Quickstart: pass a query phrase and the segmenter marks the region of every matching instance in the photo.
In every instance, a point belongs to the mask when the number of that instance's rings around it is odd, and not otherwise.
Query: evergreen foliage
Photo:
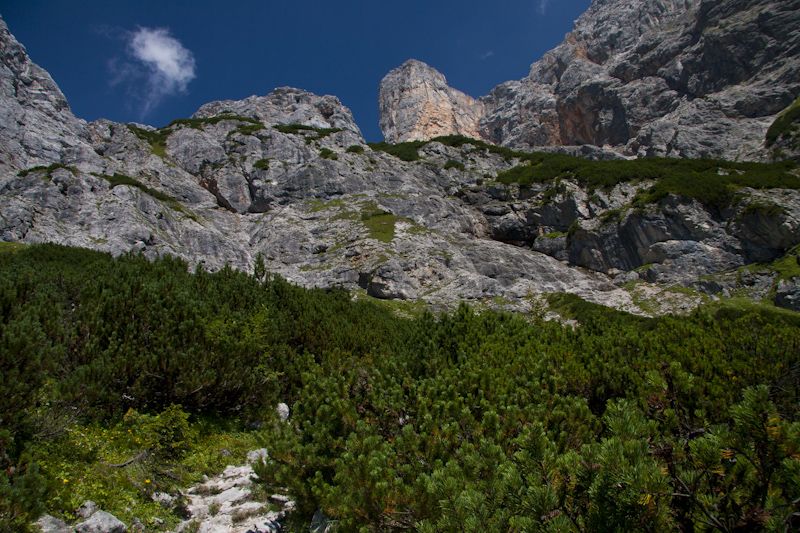
[[[475,313],[465,304],[450,314],[405,319],[367,301],[353,301],[343,289],[305,290],[267,273],[260,257],[253,276],[226,268],[213,274],[168,257],[151,262],[133,253],[115,259],[101,253],[52,245],[40,245],[0,252],[0,530],[20,530],[44,508],[72,512],[77,496],[107,503],[139,491],[144,502],[151,491],[167,489],[190,466],[209,461],[194,455],[204,421],[220,417],[267,421],[257,437],[268,447],[270,460],[255,470],[269,491],[287,488],[298,503],[297,517],[309,519],[318,508],[344,531],[654,531],[784,531],[796,526],[792,515],[800,510],[800,329],[781,315],[716,314],[700,310],[687,317],[642,318],[599,307],[565,295],[550,297],[550,306],[580,321],[578,327],[496,312]],[[289,423],[278,421],[272,409],[281,400],[292,407]],[[363,214],[368,220],[389,216],[378,211]]]
[[[800,116],[800,97],[786,111],[780,114],[766,132],[765,143],[766,147],[771,147],[779,138],[783,138],[787,140],[796,140],[798,135]]]

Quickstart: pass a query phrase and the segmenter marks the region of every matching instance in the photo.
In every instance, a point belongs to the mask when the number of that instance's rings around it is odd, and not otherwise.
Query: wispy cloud
[[[177,39],[172,36],[167,28],[154,28],[140,27],[136,31],[123,33],[123,38],[127,44],[128,60],[112,59],[109,63],[109,70],[112,77],[110,81],[112,85],[127,83],[129,96],[137,101],[141,118],[145,117],[167,97],[186,91],[189,83],[196,77],[195,62],[192,52],[183,46]]]
[[[479,56],[481,60],[485,60],[488,58],[493,56],[494,54],[494,52],[490,50],[483,53]]]
[[[548,6],[550,2],[550,0],[537,0],[537,9],[540,14],[543,15],[545,14]]]

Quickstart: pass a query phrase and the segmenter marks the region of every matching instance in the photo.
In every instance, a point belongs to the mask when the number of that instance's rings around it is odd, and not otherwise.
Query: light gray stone
[[[277,405],[276,409],[280,418],[284,422],[288,420],[290,412],[287,404],[282,402]]]
[[[48,514],[44,514],[33,524],[36,531],[36,528],[43,533],[71,533],[75,531],[68,526],[65,522]]]
[[[76,513],[79,517],[84,518],[88,518],[92,516],[95,512],[99,510],[98,506],[94,501],[88,500],[81,505],[78,509]]]
[[[268,451],[264,448],[253,450],[249,451],[247,455],[247,462],[250,464],[258,463],[269,458]]]
[[[642,156],[713,157],[732,159],[765,159],[772,153],[764,147],[765,132],[777,114],[792,104],[800,91],[800,60],[794,51],[800,42],[800,4],[795,0],[723,0],[715,3],[696,0],[645,0],[633,3],[624,0],[594,1],[562,43],[531,66],[528,77],[502,84],[478,100],[459,98],[460,92],[447,86],[444,76],[421,62],[411,60],[389,73],[381,84],[380,123],[386,142],[427,139],[443,134],[461,134],[516,148],[568,145],[610,146],[620,153]],[[798,157],[798,144],[782,143],[786,157]]]
[[[113,515],[104,511],[97,511],[87,520],[76,525],[75,528],[76,533],[125,533],[127,530],[127,526]]]

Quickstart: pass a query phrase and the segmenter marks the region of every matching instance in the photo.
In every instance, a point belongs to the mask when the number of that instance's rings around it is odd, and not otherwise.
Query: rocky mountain
[[[644,314],[692,308],[703,301],[739,291],[759,297],[771,295],[779,284],[785,289],[776,299],[791,308],[797,287],[777,269],[740,270],[754,261],[772,261],[800,242],[800,198],[795,167],[776,171],[783,181],[768,188],[751,188],[733,181],[737,201],[721,206],[673,193],[650,199],[654,179],[626,179],[591,190],[573,171],[561,172],[540,183],[505,178],[533,164],[530,153],[504,150],[478,140],[455,138],[397,146],[408,151],[399,157],[386,147],[367,145],[349,110],[335,98],[284,87],[264,96],[205,104],[190,119],[178,119],[164,129],[100,120],[89,124],[73,116],[62,93],[47,73],[34,64],[0,20],[0,234],[5,242],[34,243],[48,241],[123,254],[132,251],[151,257],[170,254],[212,271],[229,266],[250,271],[262,259],[267,269],[303,286],[341,286],[379,299],[415,301],[426,306],[449,306],[462,300],[524,312],[539,304],[541,293],[568,292],[599,303]],[[445,79],[420,62],[406,62],[382,87],[382,109],[387,92],[413,104],[390,112],[394,140],[418,139],[454,129],[471,137],[483,136],[493,114],[484,112],[488,96],[477,103],[447,87]],[[577,23],[580,30],[550,56],[571,58],[549,87],[563,87],[571,64],[588,67],[590,60],[578,58],[579,45],[590,51],[592,20],[620,2],[599,2]],[[615,151],[589,146],[551,148],[548,162],[592,160],[608,165],[621,158]],[[537,129],[502,121],[496,142],[527,146],[518,136]],[[655,2],[666,14],[652,19],[648,28],[683,20],[674,5]],[[630,24],[620,25],[619,49],[650,35],[641,24],[641,37],[630,37]],[[714,167],[714,175],[749,176],[747,169]],[[435,102],[436,113],[418,114],[420,104]],[[520,89],[528,82],[519,82],[517,105],[530,106]],[[478,132],[465,128],[480,114]],[[605,88],[623,91],[616,81]],[[744,127],[743,146],[751,141]],[[502,101],[500,87],[491,96]]]
[[[387,141],[418,138],[427,123],[451,123],[451,130],[436,129],[436,134],[455,133],[469,135],[477,129],[480,139],[503,146],[528,149],[541,146],[581,145],[609,146],[627,156],[713,157],[734,160],[763,160],[773,153],[764,146],[765,134],[777,115],[795,102],[800,91],[800,0],[638,0],[634,2],[595,0],[561,44],[532,65],[527,78],[504,83],[486,95],[459,108],[454,98],[442,98],[454,91],[440,83],[428,98],[405,88],[431,85],[430,80],[443,80],[436,70],[426,66],[403,67],[390,73],[381,84],[381,127]],[[460,121],[444,120],[440,117],[459,117]]]
[[[380,119],[380,126],[386,142],[393,143],[420,140],[427,140],[443,135],[458,134],[477,139],[481,137],[478,125],[484,111],[483,105],[465,94],[449,87],[444,76],[426,64],[412,59],[397,69],[390,72],[381,82],[379,91]]]

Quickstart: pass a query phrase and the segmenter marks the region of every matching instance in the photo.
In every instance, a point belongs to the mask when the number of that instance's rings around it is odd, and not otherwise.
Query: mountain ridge
[[[741,160],[767,160],[771,153],[763,144],[769,124],[800,96],[800,63],[797,59],[800,42],[800,5],[797,1],[747,0],[702,1],[692,0],[645,0],[637,2],[594,1],[562,43],[531,65],[528,77],[503,83],[464,109],[449,110],[451,115],[471,116],[474,120],[468,127],[440,133],[464,134],[477,129],[481,140],[517,149],[580,144],[608,146],[625,156],[710,157]],[[396,86],[415,84],[413,79],[397,79],[397,74],[384,78],[381,123],[386,139],[411,139],[417,122],[424,123],[439,112],[434,99],[426,100],[413,95],[398,100]],[[384,117],[402,107],[408,123],[390,125]],[[434,78],[439,72],[427,70],[421,78]],[[440,87],[442,94],[455,89]]]
[[[546,148],[547,155],[515,151],[460,136],[395,146],[416,155],[405,160],[365,141],[349,110],[336,98],[285,87],[263,96],[206,103],[191,117],[160,128],[100,120],[89,124],[74,117],[52,78],[34,64],[4,25],[0,37],[3,62],[0,72],[0,138],[3,152],[0,161],[0,233],[4,241],[25,243],[54,242],[120,254],[133,251],[151,258],[171,254],[210,271],[229,266],[251,272],[260,257],[268,270],[303,286],[339,286],[380,299],[417,301],[432,307],[450,306],[462,300],[517,311],[534,309],[542,293],[563,292],[639,314],[650,314],[641,304],[636,287],[655,282],[700,290],[691,297],[676,293],[665,310],[688,310],[717,293],[702,277],[721,275],[756,261],[772,261],[800,243],[800,206],[796,170],[767,167],[759,171],[792,186],[759,186],[759,179],[747,181],[748,172],[723,162],[701,170],[714,183],[730,174],[723,191],[738,189],[737,201],[718,208],[672,190],[656,199],[651,192],[660,178],[639,176],[590,189],[581,181],[578,154],[606,165],[621,156],[612,150],[590,146]],[[763,298],[786,277],[771,270],[756,291]],[[554,169],[544,182],[519,179],[535,164]],[[719,292],[746,286],[738,274],[719,281]],[[458,102],[458,94],[445,91],[446,100]]]

